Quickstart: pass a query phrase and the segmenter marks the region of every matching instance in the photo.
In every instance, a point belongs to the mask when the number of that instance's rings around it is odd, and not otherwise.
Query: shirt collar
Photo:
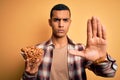
[[[51,38],[44,44],[47,46],[53,46],[54,48],[54,45]],[[67,35],[68,44],[75,46],[75,44]]]
[[[67,35],[68,43],[69,44],[75,46],[75,42],[73,42]]]

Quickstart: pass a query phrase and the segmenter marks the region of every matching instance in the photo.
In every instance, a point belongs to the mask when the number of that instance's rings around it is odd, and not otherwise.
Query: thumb
[[[76,56],[78,56],[85,57],[85,53],[82,51],[72,50],[67,51],[70,52],[68,53]]]

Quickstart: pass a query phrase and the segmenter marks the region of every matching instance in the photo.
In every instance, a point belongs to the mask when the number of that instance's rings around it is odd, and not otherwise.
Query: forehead
[[[70,18],[70,14],[68,10],[53,10],[53,14],[52,12],[53,16],[51,17],[56,18]]]

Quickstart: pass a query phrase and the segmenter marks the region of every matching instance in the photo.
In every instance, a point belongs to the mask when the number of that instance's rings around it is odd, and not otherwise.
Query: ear
[[[51,19],[48,19],[49,25],[50,26],[52,27],[52,23]]]
[[[72,20],[70,18],[69,25],[70,27]]]
[[[72,21],[70,18],[70,25]]]

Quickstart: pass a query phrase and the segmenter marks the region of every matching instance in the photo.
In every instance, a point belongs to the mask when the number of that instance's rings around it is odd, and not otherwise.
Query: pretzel
[[[31,61],[29,62],[36,63],[34,62],[38,59],[41,59],[44,53],[43,49],[35,47],[36,46],[27,46],[29,47],[22,48],[21,51],[23,53],[21,53],[23,57],[25,60],[28,59]]]

